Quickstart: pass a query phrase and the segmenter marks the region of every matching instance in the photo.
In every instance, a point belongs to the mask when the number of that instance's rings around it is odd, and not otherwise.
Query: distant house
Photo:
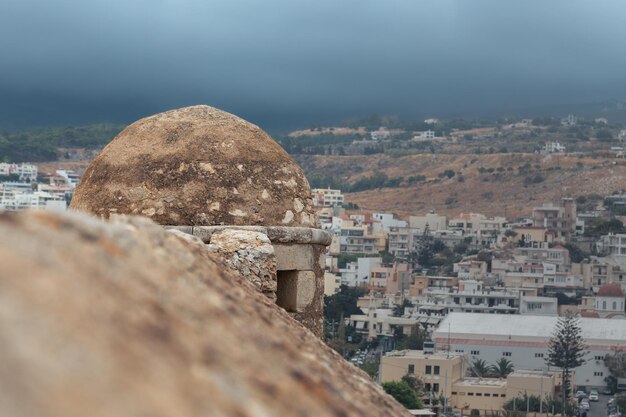
[[[575,116],[571,114],[561,120],[561,124],[564,126],[573,126],[577,124],[578,120],[579,119]]]
[[[560,143],[558,142],[548,142],[544,145],[543,149],[543,153],[549,154],[556,153],[563,153],[566,151],[566,147]]]

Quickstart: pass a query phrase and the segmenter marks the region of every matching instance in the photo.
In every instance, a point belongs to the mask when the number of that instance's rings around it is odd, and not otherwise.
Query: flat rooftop
[[[496,337],[543,338],[550,338],[557,326],[558,316],[510,315],[503,315],[453,312],[447,315],[434,332],[433,337],[440,338],[447,338],[449,333],[451,337],[465,336],[470,338],[483,339],[492,336]],[[626,321],[618,319],[586,318],[579,319],[582,330],[582,336],[588,343],[593,340],[598,341],[609,341],[621,345],[626,345]]]
[[[433,353],[426,353],[422,350],[403,350],[399,351],[392,351],[387,353],[384,357],[401,357],[415,359],[426,359],[424,358],[446,360],[459,358],[464,356],[464,354],[457,352],[437,351]]]
[[[499,387],[505,387],[507,383],[506,379],[488,378],[484,378],[480,379],[476,378],[465,378],[453,384],[455,387],[462,386],[476,386]]]

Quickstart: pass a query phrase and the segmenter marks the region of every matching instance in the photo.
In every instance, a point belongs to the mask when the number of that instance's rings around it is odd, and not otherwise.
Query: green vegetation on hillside
[[[49,161],[58,159],[58,148],[80,148],[95,149],[105,145],[123,129],[124,125],[108,124],[96,124],[85,126],[71,126],[39,128],[15,132],[0,132],[0,162],[32,162]]]

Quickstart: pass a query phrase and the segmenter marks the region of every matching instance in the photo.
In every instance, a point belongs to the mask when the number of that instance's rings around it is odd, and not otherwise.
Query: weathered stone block
[[[274,255],[274,249],[266,234],[248,230],[226,229],[212,235],[208,246],[209,251],[217,253],[225,260],[228,266],[237,271],[247,280],[253,283],[258,289],[272,300],[276,299],[277,282],[276,267],[276,259]]]
[[[312,245],[286,244],[274,244],[274,250],[276,255],[277,269],[282,271],[291,270],[313,270],[315,267],[315,252]]]

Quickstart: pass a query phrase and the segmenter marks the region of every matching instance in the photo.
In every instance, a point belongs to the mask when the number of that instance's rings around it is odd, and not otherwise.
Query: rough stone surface
[[[190,226],[164,226],[168,229],[177,229],[201,238],[204,242],[209,243],[213,233],[216,233],[226,229],[232,229],[256,231],[267,235],[272,243],[283,243],[314,244],[328,246],[332,241],[332,234],[326,231],[314,228],[274,226],[199,226],[192,227]]]
[[[286,152],[261,129],[233,115],[208,106],[194,106],[161,113],[135,122],[108,144],[89,166],[76,190],[71,203],[72,208],[106,218],[115,213],[144,215],[163,225],[256,225],[315,226],[309,185],[302,171]]]
[[[0,415],[13,417],[188,416],[320,416],[406,416],[410,415],[364,373],[348,363],[254,288],[252,284],[231,272],[201,245],[184,240],[144,219],[115,220],[118,224],[109,224],[76,215],[58,215],[39,213],[0,216],[0,234],[11,238],[0,241],[0,401]]]
[[[274,301],[276,300],[277,278],[274,248],[266,235],[258,232],[245,230],[227,229],[218,233],[214,233],[208,246],[209,251],[215,253],[224,260],[229,267],[239,272],[240,275],[250,282],[261,292]],[[202,242],[198,237],[187,235],[198,240],[201,244]]]

